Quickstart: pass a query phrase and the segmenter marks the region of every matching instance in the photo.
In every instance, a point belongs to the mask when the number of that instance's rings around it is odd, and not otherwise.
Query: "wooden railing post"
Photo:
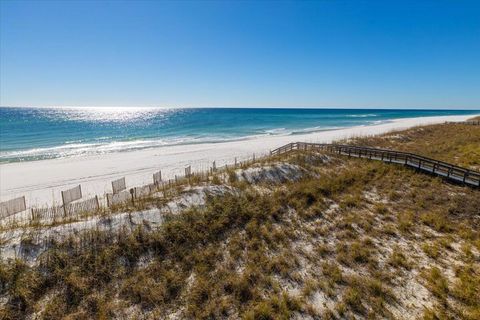
[[[464,171],[463,181],[464,185],[466,180],[467,175],[468,177],[469,171],[468,169],[465,173]]]

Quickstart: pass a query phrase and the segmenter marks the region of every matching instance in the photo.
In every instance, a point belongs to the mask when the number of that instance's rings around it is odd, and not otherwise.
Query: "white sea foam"
[[[359,118],[371,117],[375,117],[379,115],[376,114],[355,114],[351,115],[346,115],[346,117]]]
[[[0,162],[25,161],[77,156],[93,155],[129,151],[152,148],[179,145],[188,145],[206,143],[214,143],[231,142],[257,139],[266,136],[281,136],[298,135],[342,128],[333,126],[328,127],[322,126],[317,127],[298,129],[294,129],[278,128],[266,130],[259,134],[234,137],[217,136],[195,137],[176,137],[160,139],[138,139],[126,141],[109,141],[111,137],[100,137],[93,140],[96,142],[81,142],[84,140],[73,140],[63,145],[50,147],[34,148],[25,150],[3,151],[0,152]]]

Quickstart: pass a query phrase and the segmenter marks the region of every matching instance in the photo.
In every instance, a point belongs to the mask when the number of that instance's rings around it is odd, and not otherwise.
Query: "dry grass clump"
[[[260,319],[265,320],[286,319],[284,320],[290,319],[294,311],[298,311],[301,310],[301,302],[297,299],[283,292],[280,296],[276,295],[271,296],[253,306],[253,308],[245,314],[244,319],[249,320]]]
[[[412,264],[407,257],[403,251],[397,246],[395,246],[388,260],[388,263],[392,266],[396,268],[403,268],[406,270],[411,270],[412,268]]]
[[[341,284],[343,281],[343,276],[342,271],[339,267],[335,262],[323,262],[322,265],[322,273],[325,277],[330,288],[332,288],[337,284]]]
[[[353,242],[349,243],[339,243],[336,250],[337,252],[337,258],[338,262],[350,267],[354,266],[356,264],[365,264],[370,262],[374,262],[373,256],[373,252],[375,248],[374,244],[372,242],[369,238],[367,238],[361,241],[357,240]]]
[[[433,212],[426,212],[420,215],[420,221],[433,229],[438,232],[446,233],[452,231],[452,226],[448,223],[448,219],[443,211],[437,211]]]
[[[405,212],[400,212],[397,217],[397,224],[398,228],[403,234],[407,234],[411,232],[414,227],[416,222],[415,217],[415,213],[412,211],[407,211]]]
[[[427,286],[434,295],[441,299],[446,299],[449,290],[448,287],[448,282],[447,280],[439,268],[433,267],[424,271],[422,275],[425,278]]]
[[[438,259],[441,255],[441,248],[437,242],[432,242],[434,243],[425,243],[422,245],[422,249],[428,257],[432,258],[433,259]]]
[[[386,304],[395,300],[393,293],[378,279],[368,277],[354,276],[347,277],[347,286],[335,307],[336,312],[341,316],[346,316],[349,310],[354,314],[360,315],[368,318],[377,316],[388,317],[393,317],[386,307]],[[351,313],[347,318],[353,316]]]

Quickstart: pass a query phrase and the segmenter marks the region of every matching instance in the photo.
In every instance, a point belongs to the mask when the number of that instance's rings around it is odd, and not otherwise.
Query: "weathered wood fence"
[[[470,186],[480,188],[480,173],[466,168],[461,167],[445,162],[425,157],[416,154],[392,150],[350,145],[309,143],[296,142],[285,145],[270,152],[271,155],[278,155],[297,150],[301,150],[305,151],[312,150],[320,150],[345,155],[352,157],[364,158],[386,162],[400,164],[439,176],[449,180]]]
[[[252,158],[248,158],[241,161],[234,160],[234,164],[219,166],[213,161],[212,166],[207,169],[193,172],[191,165],[184,168],[184,175],[175,175],[175,179],[162,180],[162,171],[154,172],[152,176],[153,182],[146,185],[127,188],[126,178],[122,177],[112,181],[112,192],[105,194],[107,208],[123,206],[151,196],[156,193],[162,192],[164,197],[174,189],[180,185],[185,184],[189,184],[193,181],[208,181],[210,176],[232,168],[253,163],[257,160],[255,153]],[[81,200],[82,196],[81,184],[68,190],[61,191],[62,201],[63,205],[56,205],[44,207],[27,207],[24,197],[17,198],[0,203],[0,222],[9,216],[13,222],[18,222],[27,220],[31,221],[50,220],[58,221],[64,218],[72,218],[76,215],[81,215],[101,211],[102,205],[99,200],[98,196],[85,200]]]
[[[33,221],[44,220],[58,220],[64,218],[71,217],[85,213],[89,213],[94,212],[100,209],[100,205],[99,200],[96,195],[95,197],[78,202],[69,203],[64,205],[55,206],[42,208],[31,208],[31,218]]]
[[[3,202],[0,203],[0,219],[5,218],[12,215],[26,210],[26,204],[25,197],[24,196],[17,198],[13,199]]]

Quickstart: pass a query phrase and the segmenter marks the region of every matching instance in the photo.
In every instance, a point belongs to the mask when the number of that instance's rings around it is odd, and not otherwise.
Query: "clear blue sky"
[[[184,107],[207,106],[350,107],[380,107],[480,109],[480,1],[351,1],[285,2],[167,2],[145,1],[117,2],[93,1],[81,2],[1,1],[1,57],[0,82],[1,105],[30,106],[161,106]]]

